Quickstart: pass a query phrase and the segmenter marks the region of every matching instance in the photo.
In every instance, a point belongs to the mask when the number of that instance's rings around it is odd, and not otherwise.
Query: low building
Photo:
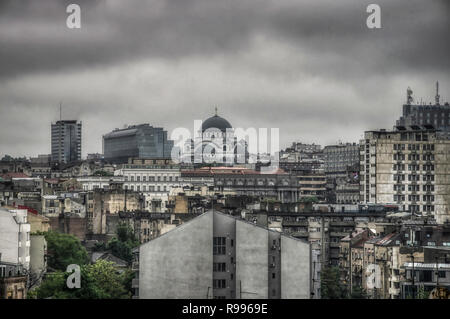
[[[2,261],[2,257],[0,253],[0,299],[27,299],[27,283],[28,277],[26,274],[26,272],[21,264],[13,263]]]
[[[2,261],[22,265],[25,270],[29,270],[30,262],[30,225],[27,221],[27,210],[0,208],[0,250]]]

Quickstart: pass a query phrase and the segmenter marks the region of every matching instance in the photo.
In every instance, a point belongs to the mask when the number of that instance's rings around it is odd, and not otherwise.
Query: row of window
[[[406,179],[406,175],[404,174],[393,174],[393,180],[398,182],[407,180]],[[408,174],[408,181],[420,181],[420,175],[412,174]],[[422,181],[434,181],[434,175],[426,174],[428,175],[422,175]]]
[[[425,191],[431,192],[435,190],[434,185],[422,185],[422,189],[425,193]],[[406,187],[405,185],[401,185],[395,184],[393,187],[394,191],[405,191]],[[408,185],[408,191],[420,191],[420,185]]]
[[[420,154],[408,154],[408,157],[407,157],[409,161],[420,161],[421,157]],[[425,161],[434,161],[435,159],[435,158],[434,154],[422,154],[422,160]],[[406,157],[406,155],[404,154],[395,154],[394,153],[393,158],[395,161],[405,161]]]
[[[161,182],[159,181],[168,182],[177,182],[179,181],[179,177],[177,176],[148,176],[144,176],[143,175],[141,180],[141,176],[131,176],[125,176],[125,181],[129,181],[134,182],[134,181],[139,182],[143,181],[141,182]]]
[[[400,201],[405,201],[406,197],[406,195],[394,195],[393,197],[395,202]],[[408,201],[420,201],[420,196],[422,195],[408,195]],[[435,199],[434,195],[423,195],[422,199],[424,200],[422,201],[434,201]]]
[[[416,171],[420,170],[420,165],[416,164],[410,164],[407,166],[404,164],[394,164],[393,166],[393,170],[400,171],[405,170],[406,167],[408,167],[408,170],[411,171]],[[435,170],[435,166],[432,164],[426,164],[422,165],[422,170],[427,171],[433,171]]]
[[[434,144],[394,144],[393,147],[394,150],[405,150],[407,145],[408,150],[420,150],[422,146],[422,150],[426,150],[433,151],[434,149]]]

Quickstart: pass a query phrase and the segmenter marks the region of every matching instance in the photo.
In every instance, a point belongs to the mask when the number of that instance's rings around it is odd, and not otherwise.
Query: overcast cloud
[[[50,152],[50,123],[59,119],[59,102],[63,101],[63,118],[83,120],[83,155],[102,151],[102,135],[126,124],[146,123],[172,130],[177,127],[193,128],[194,119],[205,119],[213,114],[215,105],[219,105],[219,113],[235,127],[279,127],[283,148],[294,141],[313,142],[324,145],[341,141],[357,142],[366,129],[391,128],[401,113],[407,86],[413,88],[415,99],[433,102],[435,81],[439,80],[443,101],[450,101],[450,66],[448,33],[450,29],[450,0],[314,0],[69,0],[0,0],[0,155],[33,156]],[[66,27],[66,6],[71,3],[80,4],[82,12],[82,29],[72,31]],[[376,2],[382,8],[382,30],[366,28],[366,5]]]

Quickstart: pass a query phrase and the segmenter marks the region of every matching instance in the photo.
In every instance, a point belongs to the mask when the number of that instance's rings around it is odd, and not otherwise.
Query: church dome
[[[222,132],[226,132],[226,129],[231,129],[232,127],[230,123],[225,119],[221,117],[216,114],[216,115],[213,116],[205,120],[202,125],[202,132],[204,132],[208,129],[213,128],[221,130]]]

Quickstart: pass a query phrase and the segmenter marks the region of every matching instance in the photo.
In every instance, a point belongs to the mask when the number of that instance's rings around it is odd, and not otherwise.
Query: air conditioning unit
[[[276,250],[277,246],[275,245],[273,245],[272,248],[272,250]]]
[[[270,266],[271,268],[275,268],[275,263],[271,263]]]

